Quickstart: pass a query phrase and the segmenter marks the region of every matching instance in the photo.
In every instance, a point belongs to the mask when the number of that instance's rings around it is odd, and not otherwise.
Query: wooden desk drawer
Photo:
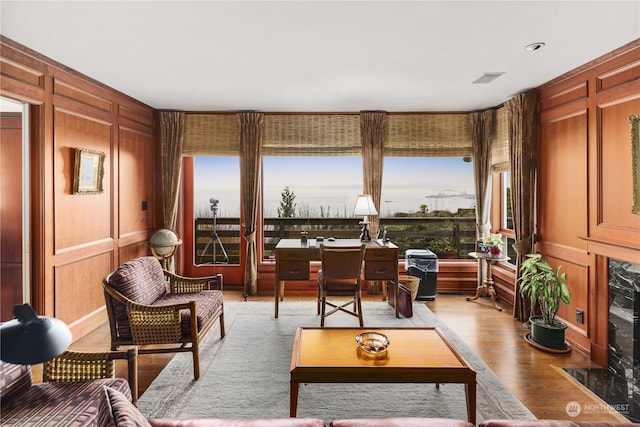
[[[395,279],[398,273],[397,274],[398,265],[397,261],[366,261],[365,264],[365,280],[388,280]]]
[[[397,250],[389,249],[367,249],[365,253],[365,260],[370,261],[396,261],[398,256]]]
[[[292,249],[276,249],[276,258],[278,262],[285,261],[304,261],[308,262],[310,258],[310,251],[304,248],[298,249]]]
[[[279,280],[308,280],[310,276],[310,266],[309,261],[285,261],[279,260],[277,263],[278,272],[277,270],[277,276]]]

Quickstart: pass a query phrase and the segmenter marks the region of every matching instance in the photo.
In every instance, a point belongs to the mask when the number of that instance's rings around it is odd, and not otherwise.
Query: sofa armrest
[[[223,278],[222,274],[206,277],[190,278],[178,275],[165,270],[163,270],[166,279],[169,283],[169,293],[183,293],[200,292],[204,290],[223,290]]]
[[[136,347],[121,351],[91,352],[80,352],[68,350],[59,356],[51,360],[44,363],[43,376],[43,382],[60,382],[83,381],[94,380],[108,378],[115,378],[115,360],[127,360],[127,377],[132,396],[132,402],[136,405],[138,396],[137,361],[138,351]]]

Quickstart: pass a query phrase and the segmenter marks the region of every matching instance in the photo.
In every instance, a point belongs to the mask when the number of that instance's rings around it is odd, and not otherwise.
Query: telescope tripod
[[[229,258],[227,253],[215,229],[210,235],[209,239],[202,252],[200,258],[200,263],[202,263],[202,260],[205,256],[209,247],[212,246],[213,258],[212,264],[217,264],[217,258],[216,249],[218,244],[223,252],[225,263],[229,264]]]
[[[223,253],[225,262],[228,264],[229,262],[229,258],[227,253],[218,235],[217,230],[217,206],[218,200],[212,198],[210,201],[211,203],[211,209],[213,213],[213,231],[210,235],[209,239],[202,252],[200,258],[200,262],[202,265],[202,260],[206,254],[209,247],[212,245],[213,259],[212,265],[213,263],[214,267],[217,263],[216,244],[219,245]]]

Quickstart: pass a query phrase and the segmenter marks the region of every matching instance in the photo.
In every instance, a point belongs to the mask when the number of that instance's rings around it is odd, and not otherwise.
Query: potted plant
[[[499,256],[504,248],[504,243],[503,236],[499,233],[494,234],[490,234],[482,239],[483,244],[487,249],[491,255]]]
[[[535,344],[551,350],[566,350],[565,336],[566,324],[555,318],[561,303],[570,304],[571,294],[566,282],[566,273],[561,272],[561,266],[554,270],[540,254],[528,254],[522,264],[520,270],[522,274],[519,279],[520,285],[520,292],[523,297],[529,297],[532,304],[537,303],[540,310],[541,316],[532,315],[529,320],[531,324],[531,333],[530,340]]]
[[[428,244],[428,249],[435,253],[439,258],[444,259],[452,259],[457,257],[457,250],[452,241],[451,238],[445,237],[431,240]]]

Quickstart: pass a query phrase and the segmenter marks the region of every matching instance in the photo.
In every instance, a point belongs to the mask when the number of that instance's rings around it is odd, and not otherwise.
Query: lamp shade
[[[359,195],[356,201],[355,207],[353,213],[354,216],[363,216],[376,215],[378,214],[371,196],[369,195]]]
[[[32,307],[28,304],[14,306],[14,313],[15,319],[0,324],[0,359],[8,363],[26,365],[38,364],[50,360],[64,352],[71,343],[72,336],[68,327],[60,320],[53,318],[37,316]]]

